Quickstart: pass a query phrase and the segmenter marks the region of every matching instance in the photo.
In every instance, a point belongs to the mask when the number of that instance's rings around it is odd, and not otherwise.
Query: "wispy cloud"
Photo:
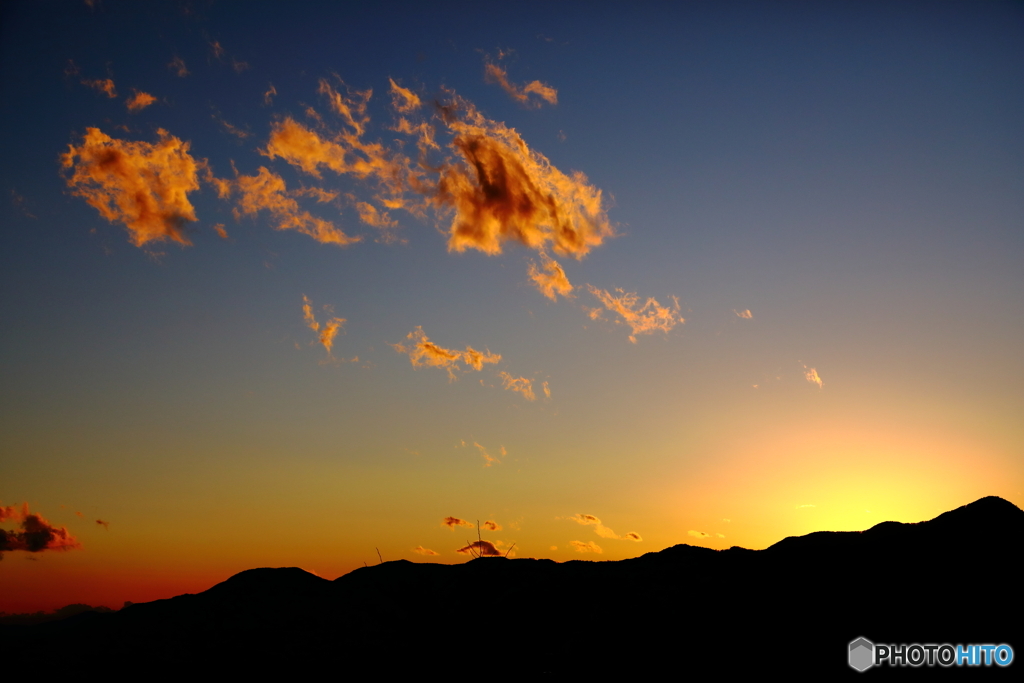
[[[98,525],[102,526],[106,529],[109,530],[109,522],[101,519],[96,519],[95,522]]]
[[[689,530],[688,533],[691,536],[702,539],[709,538],[712,536],[704,531]]]
[[[535,262],[531,261],[528,268],[528,276],[538,290],[545,296],[555,302],[559,294],[567,298],[572,298],[573,287],[560,264],[542,252],[540,255],[541,263],[539,267]]]
[[[110,222],[122,222],[128,229],[131,242],[137,246],[170,239],[184,245],[191,244],[183,229],[186,221],[197,221],[194,208],[187,198],[188,193],[199,189],[198,170],[205,162],[197,162],[189,153],[189,144],[159,129],[157,143],[136,142],[114,139],[95,128],[88,128],[80,146],[69,145],[69,151],[61,156],[64,169],[74,171],[66,181],[73,194],[82,197]]]
[[[412,551],[422,555],[433,556],[437,556],[440,554],[433,550],[426,548],[422,546],[418,546]]]
[[[584,526],[593,526],[596,534],[603,538],[621,540],[642,541],[641,536],[635,532],[630,532],[621,537],[611,529],[605,526],[600,519],[595,516],[587,514],[578,513],[568,519]]]
[[[420,108],[422,104],[421,98],[409,89],[399,86],[393,79],[389,79],[392,98],[392,105],[395,110],[400,113],[410,113]]]
[[[500,446],[500,456],[492,456],[485,447],[478,443],[474,442],[474,446],[478,449],[484,461],[484,466],[489,467],[494,464],[500,464],[502,458],[506,456],[507,452],[504,446]]]
[[[475,528],[474,524],[468,521],[455,517],[447,517],[442,520],[442,524],[453,530],[458,526],[471,528]]]
[[[535,108],[542,106],[544,102],[553,105],[557,105],[557,90],[550,86],[537,80],[521,86],[509,81],[506,70],[497,64],[489,61],[485,63],[485,82],[498,84],[511,98],[524,107]]]
[[[627,324],[631,328],[630,342],[636,343],[638,335],[651,334],[657,331],[668,333],[678,324],[683,324],[686,320],[680,315],[679,300],[672,296],[674,306],[663,306],[653,298],[648,298],[644,304],[640,306],[640,299],[636,293],[628,293],[621,289],[615,289],[616,294],[588,285],[587,286],[592,295],[598,299],[607,310],[616,314],[622,319],[616,322]],[[596,308],[590,311],[590,317],[595,320],[601,319],[602,308]]]
[[[503,383],[504,388],[521,394],[529,401],[534,401],[536,396],[533,390],[532,380],[524,377],[515,377],[507,372],[502,371],[498,374]]]
[[[591,541],[585,542],[574,540],[570,542],[570,546],[576,551],[582,553],[592,552],[599,554],[603,553],[603,551],[596,543]]]
[[[157,98],[148,93],[132,89],[134,93],[125,103],[127,108],[130,112],[135,113],[151,105],[157,101]]]
[[[318,341],[326,350],[330,358],[335,337],[346,321],[344,318],[330,317],[322,324],[317,321],[312,310],[312,305],[309,299],[303,294],[303,314],[306,325],[318,335]]]
[[[345,246],[361,241],[361,237],[348,235],[330,221],[315,216],[300,208],[298,202],[290,196],[283,178],[261,166],[256,176],[239,175],[234,181],[219,180],[219,191],[222,197],[236,189],[240,195],[237,206],[234,210],[235,218],[239,219],[241,215],[255,215],[262,210],[268,210],[276,221],[276,229],[283,230],[292,229],[307,235],[321,243]]]
[[[734,314],[740,318],[745,319],[752,319],[752,315],[751,310],[747,309],[740,311],[733,309]]]
[[[188,76],[190,72],[187,68],[186,64],[182,58],[175,56],[175,58],[166,66],[179,77],[184,77]]]
[[[268,83],[268,88],[263,97],[264,101],[264,105],[269,106],[273,104],[273,99],[277,94],[276,87],[272,83]]]
[[[98,91],[104,94],[109,98],[113,99],[117,97],[117,94],[115,84],[113,80],[109,78],[105,79],[82,79],[81,83]]]
[[[823,382],[816,369],[814,368],[808,368],[808,366],[804,365],[804,375],[807,382],[817,385],[819,389],[823,387]]]
[[[498,531],[502,530],[502,526],[496,522],[492,520],[488,520],[483,523],[482,526],[483,529],[491,531]]]
[[[465,351],[446,349],[430,341],[419,325],[415,330],[407,335],[411,343],[407,345],[399,343],[390,345],[399,353],[407,354],[413,367],[436,367],[446,369],[450,381],[457,379],[456,371],[461,369],[460,362],[478,371],[483,369],[484,364],[491,364],[499,362],[501,358],[500,354],[493,354],[488,351],[481,352],[467,346]]]

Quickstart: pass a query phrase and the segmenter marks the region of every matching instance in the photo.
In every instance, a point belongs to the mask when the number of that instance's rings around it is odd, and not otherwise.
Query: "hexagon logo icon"
[[[849,649],[848,660],[850,666],[858,671],[862,672],[871,667],[874,659],[873,653],[874,647],[873,643],[860,636],[859,638],[849,643]]]

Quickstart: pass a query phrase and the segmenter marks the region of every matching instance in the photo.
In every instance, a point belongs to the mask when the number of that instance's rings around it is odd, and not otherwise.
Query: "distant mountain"
[[[818,677],[857,674],[847,664],[847,644],[861,635],[876,643],[1011,644],[1024,658],[1022,568],[1024,553],[1024,512],[1002,498],[987,497],[919,524],[884,522],[862,532],[822,532],[787,538],[760,552],[735,547],[722,552],[684,544],[618,562],[483,558],[457,565],[417,564],[402,560],[360,569],[330,582],[296,568],[246,570],[200,594],[131,605],[114,614],[86,613],[61,621],[29,626],[0,626],[0,641],[24,657],[42,657],[50,667],[103,667],[112,662],[141,667],[285,666],[296,671],[330,664],[340,673],[369,674],[447,672],[482,676],[551,674],[576,677],[636,676],[739,671],[748,674],[801,672]],[[909,669],[876,669],[865,675],[909,675]],[[924,667],[919,673],[942,674]]]

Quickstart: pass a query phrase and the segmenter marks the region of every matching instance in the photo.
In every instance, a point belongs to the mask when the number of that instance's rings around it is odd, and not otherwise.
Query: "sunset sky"
[[[379,560],[466,562],[479,519],[487,551],[558,560],[619,560],[679,544],[764,548],[786,536],[923,520],[990,494],[1024,507],[1024,10],[1011,2],[561,4],[555,3],[391,3],[94,2],[8,2],[0,6],[0,118],[0,525],[7,533],[0,567],[0,612],[27,612],[80,603],[113,607],[203,590],[248,567],[298,566],[330,579]]]

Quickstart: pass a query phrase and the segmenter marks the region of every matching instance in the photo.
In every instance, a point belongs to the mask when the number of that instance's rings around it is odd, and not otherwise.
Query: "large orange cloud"
[[[449,250],[459,252],[472,248],[491,254],[500,254],[505,242],[514,241],[538,250],[550,247],[555,253],[580,258],[615,233],[605,215],[601,191],[591,185],[580,171],[567,176],[552,165],[546,157],[528,147],[515,130],[484,117],[467,101],[453,96],[453,102],[442,109],[442,119],[454,137],[450,145],[461,159],[441,167],[434,203],[452,209],[455,215],[449,228]]]
[[[0,558],[3,552],[19,550],[30,552],[40,552],[44,550],[68,550],[81,548],[81,543],[64,527],[55,527],[41,516],[30,512],[26,502],[19,511],[16,506],[0,507],[0,520],[20,521],[21,531],[7,531],[0,528]]]
[[[430,341],[420,326],[406,336],[412,342],[408,345],[396,344],[391,345],[396,351],[409,355],[411,363],[414,367],[436,367],[443,368],[447,371],[450,381],[457,379],[456,370],[462,369],[459,363],[463,363],[478,371],[482,370],[484,364],[491,364],[499,362],[501,358],[500,354],[493,354],[489,352],[481,352],[467,346],[465,351],[461,351],[446,349]]]
[[[632,332],[628,339],[635,344],[637,335],[654,333],[656,331],[668,332],[677,325],[685,322],[680,313],[678,300],[673,297],[674,307],[662,306],[653,298],[648,298],[642,306],[639,305],[639,296],[635,293],[628,293],[621,289],[616,289],[616,294],[587,285],[588,289],[602,304],[606,309],[617,314],[622,318],[621,322],[629,326]],[[591,310],[590,317],[593,319],[601,318],[601,308]]]
[[[69,151],[61,156],[63,167],[74,171],[66,181],[73,193],[82,197],[110,222],[122,222],[128,229],[131,242],[137,246],[170,239],[184,245],[192,244],[183,231],[184,222],[197,220],[187,194],[199,189],[197,171],[206,164],[189,155],[189,144],[159,129],[157,143],[135,142],[114,139],[95,128],[88,128],[80,146],[69,145]]]
[[[485,80],[490,83],[496,83],[513,99],[521,105],[527,107],[541,107],[543,100],[553,105],[557,105],[557,90],[537,80],[531,82],[522,87],[508,81],[506,70],[496,64],[488,62],[485,66]],[[530,99],[531,94],[537,99]]]

